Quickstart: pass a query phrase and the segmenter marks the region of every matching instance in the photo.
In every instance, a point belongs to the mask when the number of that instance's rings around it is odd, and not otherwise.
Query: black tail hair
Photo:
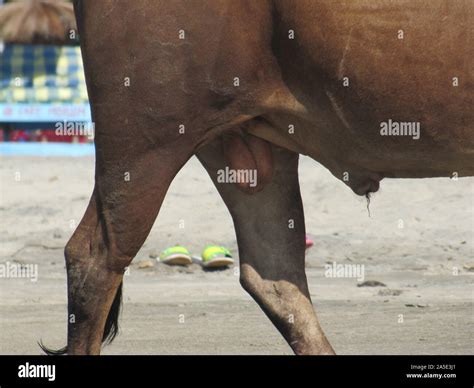
[[[118,288],[106,321],[103,335],[102,342],[105,346],[111,343],[119,333],[119,328],[118,321],[122,305],[122,290],[123,282],[121,282]]]
[[[118,319],[120,314],[122,303],[122,289],[123,281],[118,288],[113,302],[110,310],[108,314],[104,329],[104,333],[102,339],[102,343],[106,345],[110,344],[115,338],[119,332]],[[63,355],[67,353],[67,348],[66,346],[62,348],[55,350],[47,348],[40,339],[38,344],[45,354],[50,355]]]

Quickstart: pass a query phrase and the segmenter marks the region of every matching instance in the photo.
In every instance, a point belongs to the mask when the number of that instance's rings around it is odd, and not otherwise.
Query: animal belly
[[[285,84],[306,110],[304,136],[293,136],[299,146],[327,166],[338,178],[342,172],[358,171],[362,175],[372,172],[382,173],[386,176],[403,177],[446,176],[456,171],[461,175],[472,175],[474,162],[474,113],[471,107],[474,102],[474,72],[472,66],[474,47],[471,43],[474,3],[467,1],[434,0],[430,1],[335,1],[303,0],[296,2],[276,0],[279,22],[275,47]],[[288,37],[288,30],[293,30],[293,40]]]

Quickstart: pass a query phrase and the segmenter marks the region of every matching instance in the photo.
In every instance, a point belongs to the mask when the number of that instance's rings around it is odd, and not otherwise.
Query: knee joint
[[[101,267],[114,272],[121,273],[128,267],[133,259],[130,255],[125,254],[115,247],[111,246],[107,246],[103,239],[85,238],[79,235],[74,234],[65,246],[64,252],[67,265],[72,266],[77,266],[83,264],[89,264],[92,260],[99,268]]]

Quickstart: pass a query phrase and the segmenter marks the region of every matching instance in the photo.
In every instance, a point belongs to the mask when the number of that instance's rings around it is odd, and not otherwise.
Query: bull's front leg
[[[261,191],[251,194],[245,193],[234,184],[220,183],[216,179],[219,170],[225,169],[228,156],[224,154],[220,146],[217,142],[200,151],[198,156],[210,175],[231,213],[234,221],[238,241],[240,262],[240,280],[243,287],[256,301],[281,333],[296,354],[335,354],[325,336],[314,311],[309,292],[305,270],[305,235],[304,216],[298,181],[298,154],[272,146],[273,160],[273,173],[270,181]],[[227,153],[232,150],[223,150]],[[255,159],[260,159],[256,154]]]

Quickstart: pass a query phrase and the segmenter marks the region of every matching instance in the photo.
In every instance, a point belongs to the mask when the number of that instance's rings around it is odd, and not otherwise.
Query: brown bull
[[[96,160],[95,187],[85,215],[65,249],[68,276],[69,314],[74,314],[76,323],[69,323],[67,354],[99,354],[102,342],[115,336],[123,273],[145,241],[172,180],[191,156],[196,155],[205,167],[233,217],[239,248],[241,285],[251,294],[297,354],[333,354],[333,349],[325,337],[312,306],[304,270],[305,228],[298,178],[298,154],[307,154],[322,164],[360,196],[377,191],[382,178],[412,178],[466,176],[474,175],[473,82],[473,54],[474,2],[467,0],[141,0],[129,2],[124,0],[75,1],[75,7],[95,128]],[[226,167],[236,170],[257,170],[257,185],[220,183],[216,175]]]

